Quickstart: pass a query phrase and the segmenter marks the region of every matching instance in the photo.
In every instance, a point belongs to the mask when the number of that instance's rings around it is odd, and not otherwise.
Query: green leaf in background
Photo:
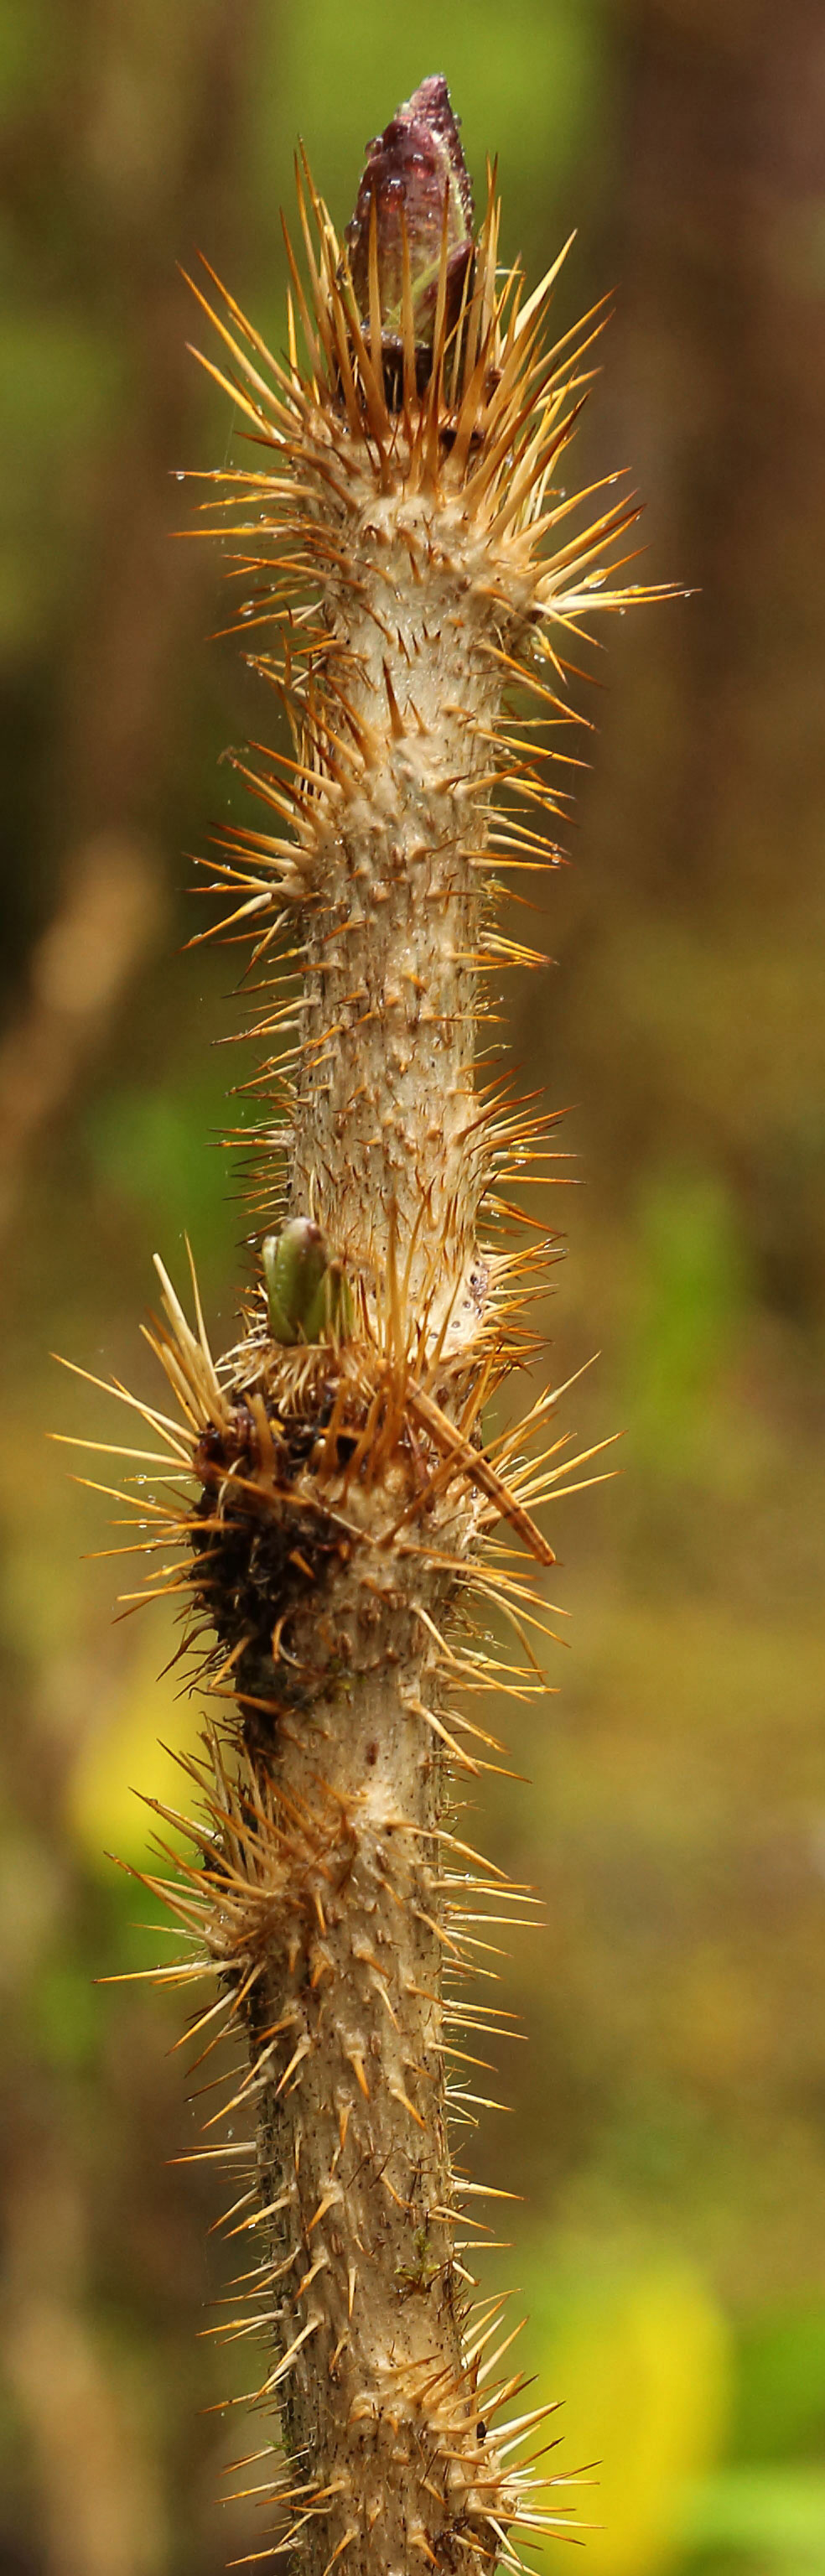
[[[6,293],[0,315],[0,451],[4,459],[0,487],[0,653],[26,654],[37,648],[44,626],[65,612],[78,571],[77,551],[91,456],[124,391],[121,355],[91,317],[62,307],[14,307]]]
[[[143,1216],[150,1210],[156,1227],[167,1236],[180,1234],[181,1172],[186,1174],[187,1221],[194,1240],[220,1234],[222,1247],[226,1230],[226,1203],[230,1182],[225,1157],[216,1148],[216,1140],[226,1126],[226,1087],[199,1081],[187,1089],[125,1087],[97,1100],[88,1114],[87,1139],[95,1178]]]
[[[682,2538],[688,2549],[702,2553],[744,2554],[754,2569],[769,2571],[769,2576],[815,2576],[820,2576],[825,2564],[825,2470],[781,2471],[768,2467],[731,2468],[704,2483],[688,2501]]]
[[[639,1214],[639,1300],[629,1353],[629,1379],[625,1397],[636,1446],[642,1444],[661,1461],[667,1452],[678,1463],[692,1455],[698,1421],[726,1362],[747,1303],[747,1285],[733,1202],[716,1173],[673,1169],[650,1178]]]
[[[758,2316],[747,2324],[739,2339],[737,2381],[732,2430],[732,2450],[737,2460],[787,2459],[807,2452],[821,2452],[825,2443],[825,2306],[819,2303]]]

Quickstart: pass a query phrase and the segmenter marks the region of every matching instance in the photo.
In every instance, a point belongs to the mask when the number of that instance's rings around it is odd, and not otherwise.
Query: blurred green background
[[[559,2468],[604,2463],[583,2503],[595,2576],[809,2576],[825,2567],[825,1742],[821,1719],[825,1058],[822,990],[825,622],[825,19],[820,0],[461,0],[406,9],[299,0],[1,0],[0,613],[5,918],[0,1059],[3,1436],[2,2062],[3,2338],[0,2576],[207,2576],[262,2541],[255,2508],[215,2506],[223,2463],[258,2434],[209,2410],[235,2380],[207,2333],[222,2260],[205,2235],[220,2202],[200,2169],[166,2162],[193,2144],[174,2006],[144,1987],[93,1984],[157,1955],[140,1917],[155,1912],[103,1856],[146,1850],[136,1787],[175,1786],[157,1741],[192,1741],[198,1714],[159,1673],[176,1641],[161,1611],[111,1624],[120,1571],[105,1500],[68,1482],[45,1428],[127,1437],[101,1398],[56,1373],[48,1349],[156,1391],[138,1332],[156,1247],[180,1278],[189,1229],[215,1335],[231,1340],[241,1211],[215,1140],[233,1079],[231,956],[179,952],[200,917],[184,888],[229,793],[221,748],[261,725],[257,695],[233,648],[203,640],[221,622],[218,555],[173,540],[189,505],[173,473],[228,456],[233,426],[184,351],[193,309],[175,268],[202,247],[280,344],[283,274],[278,215],[299,130],[339,223],[351,212],[364,142],[422,75],[447,72],[476,178],[499,152],[507,246],[537,275],[574,224],[579,234],[557,297],[560,325],[615,286],[604,376],[580,440],[579,477],[627,463],[647,500],[645,575],[684,580],[691,600],[616,622],[580,699],[598,726],[569,841],[573,865],[541,889],[539,935],[559,969],[510,987],[514,1061],[562,1107],[578,1186],[540,1206],[570,1244],[545,1309],[557,1379],[602,1354],[567,1400],[566,1421],[585,1440],[624,1429],[619,1479],[555,1510],[570,1650],[547,1651],[553,1699],[506,1724],[523,1784],[497,1785],[471,1832],[542,1893],[546,1930],[517,1937],[505,1987],[530,2032],[506,2073],[514,2117],[487,2120],[475,2169],[523,2195],[483,2276],[521,2280],[532,2313],[524,2364],[565,2401]]]

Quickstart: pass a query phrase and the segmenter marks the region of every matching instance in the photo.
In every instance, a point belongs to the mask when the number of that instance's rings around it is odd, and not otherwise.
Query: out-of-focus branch
[[[64,2161],[41,2139],[9,2197],[6,2216],[7,2286],[3,2306],[3,2340],[7,2378],[35,2451],[47,2541],[49,2576],[157,2576],[166,2559],[162,2508],[150,2454],[83,2306],[85,2254],[82,2204],[78,2188]]]
[[[12,1219],[38,1136],[59,1113],[111,1028],[114,1012],[139,964],[153,945],[166,909],[156,853],[135,834],[98,833],[76,855],[65,895],[32,952],[27,997],[0,1040],[0,1236]]]
[[[97,8],[76,10],[72,158],[62,175],[83,258],[99,271],[98,288],[109,294],[114,269],[125,317],[129,407],[89,468],[87,584],[64,642],[52,771],[45,790],[45,829],[56,893],[53,915],[31,958],[28,992],[15,1013],[0,1056],[0,1220],[13,1202],[40,1130],[60,1112],[110,1031],[113,1011],[161,930],[164,913],[162,840],[183,724],[176,672],[208,614],[210,576],[199,549],[173,544],[169,468],[196,445],[199,390],[186,349],[174,255],[189,257],[200,242],[217,260],[238,259],[238,233],[243,231],[245,117],[258,15],[257,0],[229,10],[218,0],[185,0],[173,45],[163,14],[150,44],[139,0],[98,0]],[[9,175],[23,229],[33,221],[25,180],[39,139],[32,129],[10,156]]]

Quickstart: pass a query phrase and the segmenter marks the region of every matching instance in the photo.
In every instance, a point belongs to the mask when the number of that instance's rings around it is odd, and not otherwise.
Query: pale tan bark
[[[306,1058],[297,1083],[291,1189],[296,1213],[315,1203],[333,1246],[369,1277],[384,1276],[392,1224],[402,1270],[415,1237],[407,1287],[411,1312],[430,1299],[434,1330],[468,1298],[467,1337],[478,1331],[478,1299],[468,1287],[483,1169],[466,1145],[474,1095],[476,962],[482,917],[486,795],[478,784],[492,769],[489,736],[501,699],[500,673],[486,646],[496,630],[488,551],[476,528],[463,526],[460,497],[408,495],[404,444],[384,494],[360,476],[326,524],[345,557],[324,592],[332,647],[345,648],[348,766],[327,796],[333,810],[311,851],[310,881],[321,902],[309,919],[305,1018]]]

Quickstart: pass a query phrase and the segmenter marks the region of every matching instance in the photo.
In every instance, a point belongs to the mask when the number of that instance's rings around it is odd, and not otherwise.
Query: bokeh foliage
[[[618,309],[580,458],[581,477],[629,461],[648,499],[646,572],[692,586],[690,601],[617,625],[582,700],[597,723],[594,769],[574,776],[573,868],[547,881],[537,935],[560,969],[510,992],[514,1059],[561,1106],[580,1187],[536,1204],[570,1244],[545,1314],[560,1380],[602,1352],[565,1402],[584,1439],[624,1429],[619,1477],[559,1512],[557,1597],[572,1615],[544,1710],[504,1722],[522,1781],[496,1783],[472,1829],[543,1896],[547,1930],[520,1938],[506,1981],[530,2032],[505,2073],[515,2117],[487,2123],[476,2168],[526,2196],[485,2272],[524,2282],[527,2366],[566,2399],[559,2464],[605,2463],[581,2504],[600,2576],[811,2576],[825,2566],[824,1758],[822,1725],[823,1307],[822,763],[825,25],[818,0],[492,0],[395,12],[378,0],[57,0],[1,0],[4,208],[0,225],[0,637],[5,921],[0,1075],[4,1434],[0,1456],[5,1724],[0,1809],[4,2287],[0,2576],[203,2576],[260,2541],[254,2508],[215,2509],[221,2461],[256,2442],[205,2408],[244,2384],[242,2364],[195,2337],[221,2274],[203,2239],[219,2202],[197,2169],[165,2162],[192,2145],[174,2012],[140,1985],[94,1986],[155,1956],[151,1906],[103,1856],[106,1846],[140,1862],[148,1833],[133,1787],[175,1795],[171,1754],[198,1731],[162,1612],[110,1622],[125,1559],[78,1559],[122,1539],[101,1496],[67,1485],[47,1424],[106,1439],[110,1412],[50,1367],[50,1346],[97,1372],[153,1383],[136,1335],[156,1247],[180,1276],[190,1232],[216,1337],[230,1339],[243,1211],[217,1138],[239,1061],[213,1043],[233,1030],[231,958],[178,953],[199,920],[184,861],[231,802],[221,748],[261,725],[256,691],[232,647],[202,641],[224,618],[218,557],[173,538],[190,505],[172,473],[225,457],[231,425],[183,352],[193,313],[174,266],[204,249],[278,340],[284,279],[278,215],[299,130],[338,220],[350,212],[364,140],[426,71],[446,70],[479,182],[487,147],[500,155],[507,239],[534,271],[579,226],[559,298],[560,326],[615,283]]]

